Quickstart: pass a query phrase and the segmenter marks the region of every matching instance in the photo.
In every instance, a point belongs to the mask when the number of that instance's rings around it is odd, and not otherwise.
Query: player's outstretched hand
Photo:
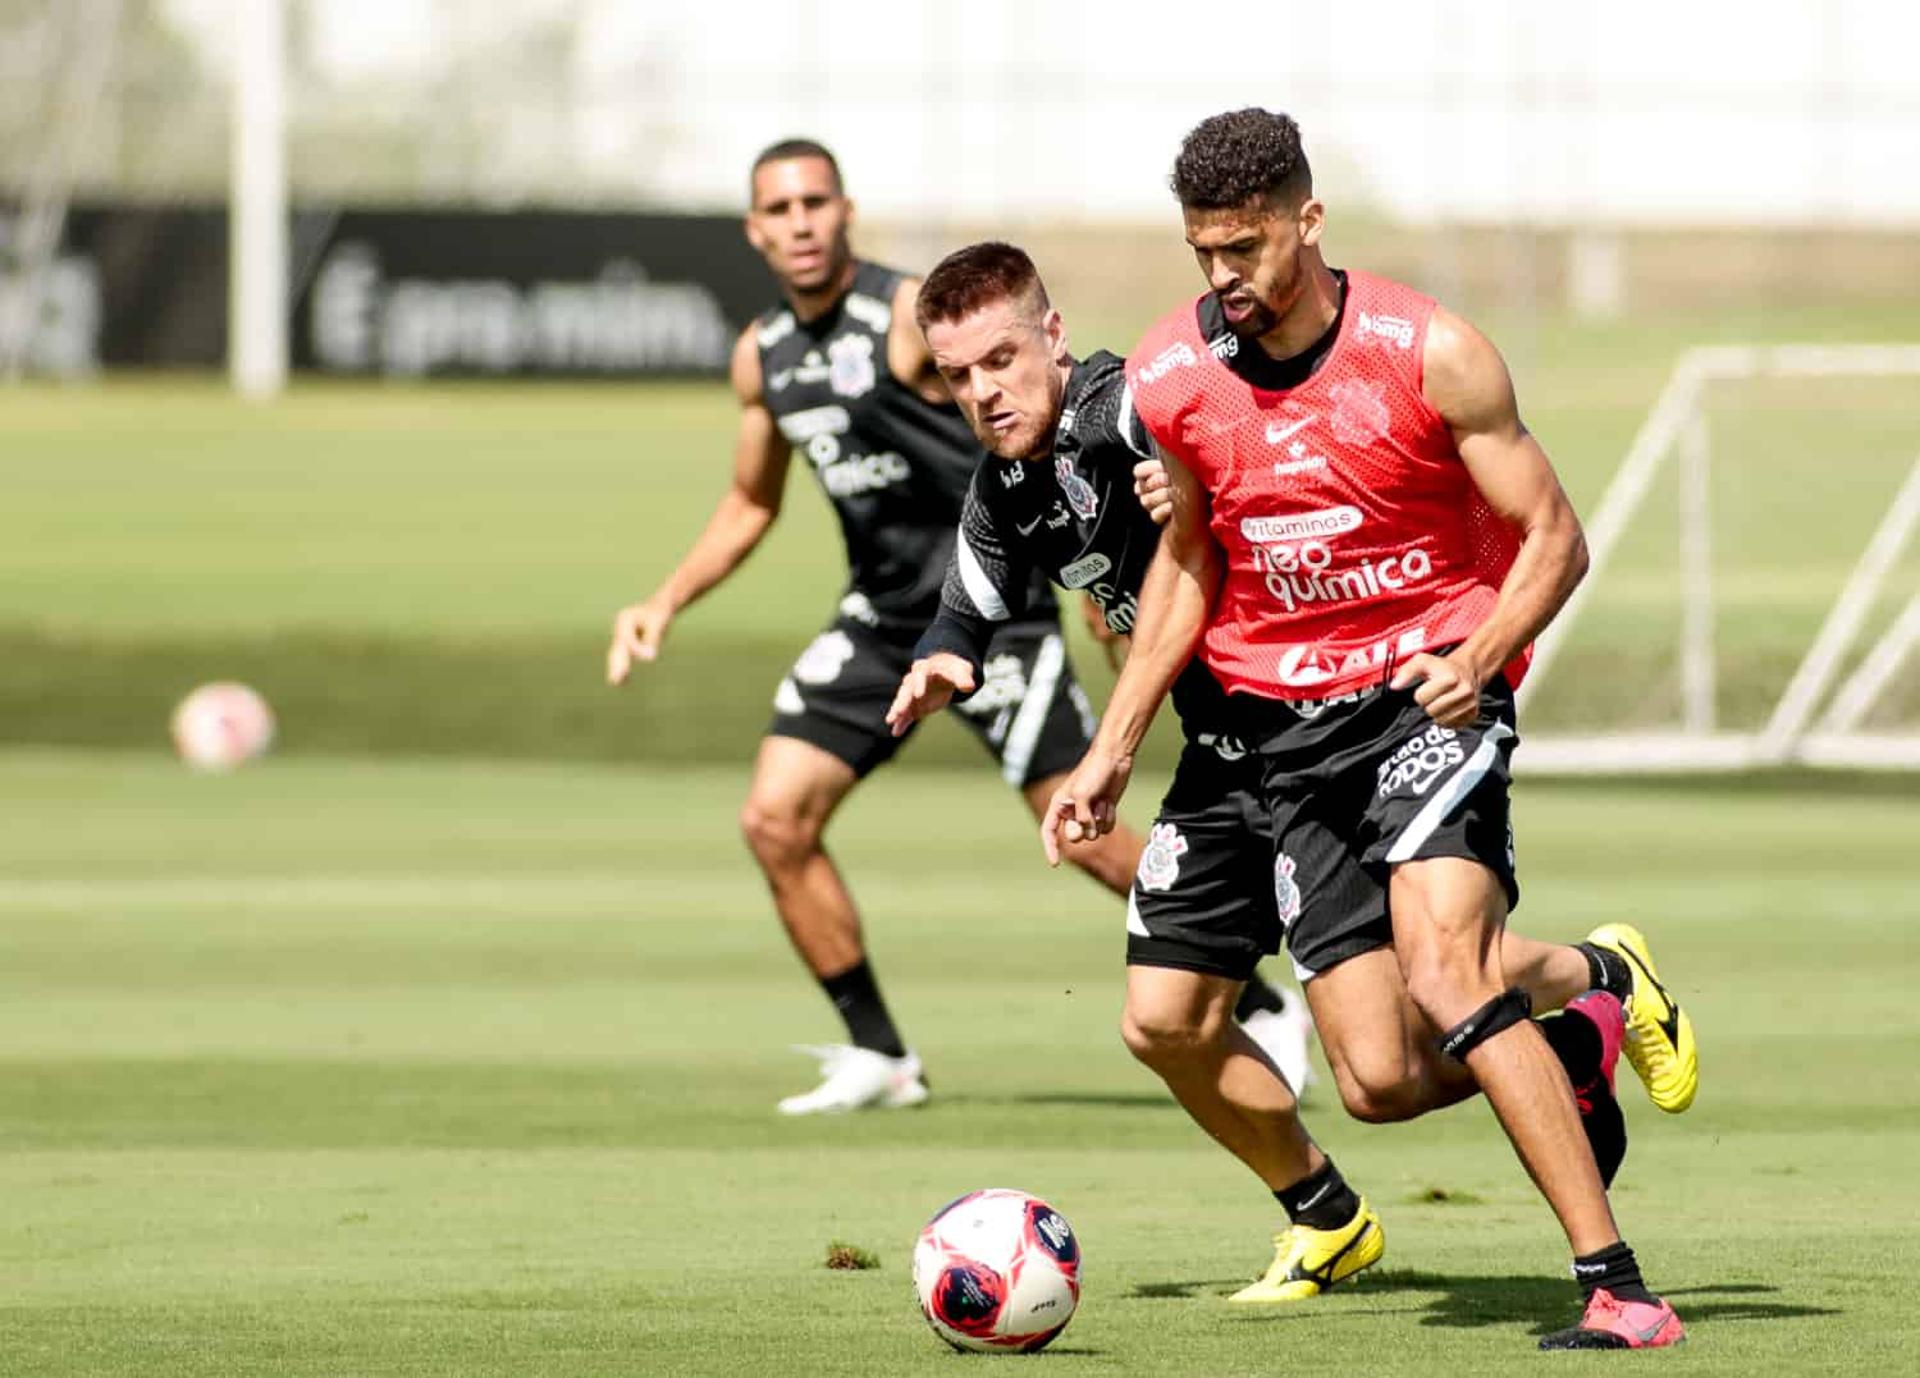
[[[1392,677],[1390,688],[1399,691],[1418,684],[1414,695],[1415,701],[1439,725],[1455,729],[1471,725],[1480,714],[1479,700],[1482,682],[1470,667],[1451,657],[1420,653],[1403,662]]]
[[[617,686],[625,682],[635,661],[650,662],[656,659],[672,614],[650,601],[622,608],[616,616],[607,661],[607,682]]]
[[[1155,524],[1165,526],[1171,517],[1173,504],[1172,488],[1163,465],[1158,459],[1145,459],[1133,467],[1134,489],[1136,497]]]
[[[916,722],[945,708],[956,693],[970,693],[977,687],[971,665],[963,657],[947,652],[938,652],[933,655],[914,662],[900,684],[885,719],[894,737],[900,737]]]
[[[1118,803],[1130,779],[1132,763],[1131,757],[1117,757],[1096,750],[1090,751],[1052,796],[1040,823],[1041,844],[1050,867],[1059,865],[1062,839],[1069,843],[1091,842],[1115,829]]]

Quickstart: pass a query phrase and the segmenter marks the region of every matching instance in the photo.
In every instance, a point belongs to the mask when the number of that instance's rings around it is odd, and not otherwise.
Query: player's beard
[[[1050,449],[1053,431],[1050,427],[1029,433],[1024,426],[1018,426],[1014,431],[1002,436],[988,428],[976,430],[976,435],[992,455],[1004,461],[1023,461],[1038,458]]]
[[[1025,424],[1028,413],[1023,409],[1021,413],[1021,424],[1004,436],[995,434],[988,425],[984,413],[974,428],[976,436],[990,453],[1003,460],[1020,461],[1041,458],[1051,451],[1057,430],[1064,397],[1064,382],[1050,369],[1046,384],[1045,422],[1030,432]]]
[[[804,296],[823,294],[837,284],[851,255],[846,239],[842,238],[825,245],[818,260],[802,272],[792,270],[786,279],[790,289]]]
[[[1237,319],[1228,313],[1226,297],[1216,294],[1225,321],[1230,332],[1243,339],[1253,340],[1263,336],[1275,328],[1280,318],[1263,300],[1248,297],[1249,305],[1245,315]]]

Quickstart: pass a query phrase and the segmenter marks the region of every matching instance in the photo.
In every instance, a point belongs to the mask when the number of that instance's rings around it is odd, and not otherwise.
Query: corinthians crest
[[[1158,892],[1167,891],[1178,878],[1180,858],[1190,849],[1188,843],[1172,823],[1157,823],[1152,827],[1138,866],[1137,879],[1142,890]]]
[[[877,379],[873,358],[874,344],[872,337],[862,334],[847,334],[834,339],[828,347],[831,388],[836,395],[851,397],[861,396],[873,388]]]
[[[1349,379],[1335,384],[1329,392],[1336,405],[1332,417],[1332,426],[1337,439],[1345,445],[1367,445],[1385,437],[1391,427],[1391,413],[1384,399],[1385,387],[1377,382]]]
[[[1056,478],[1073,513],[1085,521],[1094,518],[1098,510],[1098,494],[1091,484],[1078,474],[1069,455],[1056,456],[1055,465]]]
[[[1300,888],[1293,878],[1296,867],[1295,859],[1281,853],[1276,859],[1274,875],[1275,897],[1279,920],[1284,929],[1289,928],[1300,912],[1302,901]]]

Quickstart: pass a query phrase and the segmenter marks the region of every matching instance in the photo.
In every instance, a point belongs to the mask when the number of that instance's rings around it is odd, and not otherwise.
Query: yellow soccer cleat
[[[1644,936],[1630,924],[1612,923],[1593,930],[1586,941],[1622,956],[1632,974],[1632,988],[1626,1003],[1627,1029],[1624,1052],[1657,1108],[1669,1113],[1681,1113],[1693,1103],[1698,1083],[1697,1045],[1690,1019],[1659,980]]]
[[[1384,1232],[1379,1219],[1363,1198],[1353,1220],[1339,1228],[1325,1231],[1296,1224],[1275,1236],[1276,1256],[1263,1278],[1228,1298],[1231,1303],[1252,1304],[1287,1303],[1309,1299],[1378,1262],[1384,1253]]]

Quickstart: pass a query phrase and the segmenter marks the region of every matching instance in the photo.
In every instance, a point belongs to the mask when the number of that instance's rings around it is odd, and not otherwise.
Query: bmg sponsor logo
[[[1149,385],[1158,381],[1176,368],[1195,365],[1197,357],[1191,346],[1184,342],[1177,342],[1162,351],[1139,370],[1139,380],[1142,385]]]
[[[1410,320],[1393,316],[1372,314],[1362,311],[1359,315],[1356,330],[1357,335],[1364,337],[1369,335],[1394,344],[1403,349],[1410,349],[1413,341],[1414,327]]]

